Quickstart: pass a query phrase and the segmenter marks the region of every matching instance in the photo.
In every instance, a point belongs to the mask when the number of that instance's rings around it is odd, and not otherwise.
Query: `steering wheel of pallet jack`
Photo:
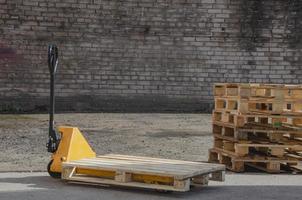
[[[47,168],[47,170],[50,176],[54,178],[61,178],[61,173],[57,172],[52,172],[51,170],[51,166],[53,162],[53,160],[52,160],[48,163]]]

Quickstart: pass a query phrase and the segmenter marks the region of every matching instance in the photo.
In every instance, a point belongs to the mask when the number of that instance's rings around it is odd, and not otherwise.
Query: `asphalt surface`
[[[213,199],[217,200],[221,199],[226,200],[240,200],[238,199],[255,200],[265,199],[272,200],[302,200],[302,175],[274,175],[252,174],[226,174],[226,181],[222,183],[218,182],[210,182],[210,185],[200,188],[193,188],[190,192],[184,193],[162,193],[150,190],[141,190],[124,188],[78,185],[66,183],[61,180],[52,179],[45,172],[40,173],[0,173],[0,200],[20,199],[25,200],[59,200],[70,199],[79,200],[88,199],[121,200],[135,200],[144,199],[148,200],[159,199],[200,199],[204,200]]]

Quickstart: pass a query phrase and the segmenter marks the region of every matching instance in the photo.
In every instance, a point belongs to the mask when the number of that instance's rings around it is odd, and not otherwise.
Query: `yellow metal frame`
[[[62,162],[66,162],[86,158],[92,158],[96,157],[96,154],[92,149],[78,128],[74,127],[61,126],[58,129],[61,135],[61,139],[57,150],[54,154],[53,152],[52,158],[53,162],[50,168],[51,172],[57,172],[61,173],[62,171]]]

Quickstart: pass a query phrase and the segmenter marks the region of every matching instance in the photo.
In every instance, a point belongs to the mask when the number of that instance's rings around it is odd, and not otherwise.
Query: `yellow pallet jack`
[[[49,134],[47,146],[48,152],[52,153],[51,159],[47,167],[48,172],[51,177],[57,178],[61,178],[62,166],[62,162],[74,160],[78,160],[84,158],[91,158],[96,157],[96,155],[81,133],[78,128],[74,127],[60,126],[56,131],[54,124],[55,100],[55,92],[54,94],[55,86],[55,77],[58,65],[58,50],[57,46],[53,45],[49,45],[48,50],[48,65],[50,73],[50,102],[49,125]]]
[[[47,146],[48,152],[52,153],[51,159],[47,167],[48,174],[54,178],[61,178],[68,181],[96,184],[116,185],[121,186],[136,187],[162,190],[179,191],[188,191],[191,185],[205,185],[209,179],[220,181],[224,180],[225,165],[194,162],[133,156],[115,155],[116,154],[97,156],[88,143],[78,128],[74,127],[60,126],[57,131],[54,124],[55,102],[55,77],[58,65],[58,48],[54,45],[48,45],[48,65],[50,73],[50,102],[49,125],[49,134]]]

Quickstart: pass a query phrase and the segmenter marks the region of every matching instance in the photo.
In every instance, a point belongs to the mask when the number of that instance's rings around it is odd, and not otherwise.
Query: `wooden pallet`
[[[272,125],[267,124],[253,123],[244,124],[246,125],[243,127],[237,127],[232,124],[220,122],[213,122],[213,134],[221,135],[240,140],[254,140],[254,141],[258,138],[261,140],[265,139],[269,139],[272,142],[277,142],[282,141],[284,137],[287,137],[293,139],[300,139],[302,136],[302,131],[282,126],[277,128],[272,126]]]
[[[215,108],[212,117],[213,123],[214,149],[210,150],[210,156],[219,163],[225,164],[234,171],[244,171],[244,166],[251,165],[269,172],[278,172],[283,165],[291,166],[293,164],[297,166],[297,162],[302,160],[301,150],[302,140],[302,85],[266,84],[258,84],[224,83],[214,84]],[[292,163],[290,160],[296,160]]]
[[[301,117],[302,111],[302,103],[301,99],[295,99],[291,100],[287,99],[279,100],[272,99],[258,98],[250,98],[247,103],[248,109],[247,107],[248,112],[246,113],[256,113],[285,115],[300,115]]]
[[[283,158],[287,156],[288,152],[301,152],[302,150],[302,145],[294,144],[286,144],[288,145],[280,144],[274,144],[270,143],[262,142],[253,143],[252,141],[244,141],[236,142],[221,138],[222,137],[214,137],[214,148],[222,149],[223,150],[230,153],[231,154],[238,157],[243,157],[249,155],[253,155],[257,154],[258,155],[273,156],[281,158]]]
[[[270,115],[274,114],[283,115],[302,115],[302,99],[288,100],[285,99],[281,100],[272,99],[268,98],[252,97],[248,99],[243,99],[235,97],[215,97],[215,110],[220,111],[226,111],[235,113],[246,114],[266,114]]]
[[[231,124],[237,127],[243,127],[245,124],[253,122],[255,123],[268,124],[272,125],[274,127],[278,127],[282,126],[300,130],[302,129],[302,116],[282,115],[274,115],[252,114],[241,114],[224,111],[220,111],[214,110],[212,114],[212,121],[215,122],[221,122]]]
[[[282,141],[285,137],[292,140],[297,142],[302,141],[302,131],[301,129],[297,129],[285,126],[274,127],[274,126],[270,124],[254,123],[250,122],[243,127],[238,130],[243,134],[248,134],[253,133],[254,137],[260,137],[264,135],[265,135],[273,142],[275,142]]]
[[[110,154],[109,155],[99,156],[95,158],[84,159],[76,161],[67,162],[63,163],[62,175],[62,179],[69,181],[80,183],[93,184],[111,185],[141,188],[153,189],[171,191],[178,191],[182,192],[189,191],[191,185],[199,186],[208,184],[208,180],[224,181],[224,175],[225,167],[224,165],[195,162],[153,158]]]
[[[248,137],[248,139],[243,139],[245,140],[239,139],[237,139],[233,137],[218,135],[220,134],[214,134],[213,133],[214,139],[217,138],[222,140],[226,140],[235,143],[240,143],[247,144],[251,143],[262,144],[273,144],[282,145],[295,146],[297,145],[301,146],[302,144],[302,140],[300,140],[292,139],[287,137],[283,137],[282,140],[272,142],[269,138],[260,137],[254,136]]]
[[[226,168],[232,171],[237,172],[242,172],[246,171],[246,167],[249,166],[270,173],[278,173],[283,172],[282,167],[286,166],[288,168],[295,166],[299,164],[299,163],[300,162],[295,159],[287,158],[289,159],[272,158],[274,157],[252,156],[238,157],[230,153],[220,149],[216,148],[213,148],[209,150],[209,162],[214,163],[218,163],[226,165]]]
[[[279,99],[277,98],[288,99],[301,99],[302,97],[302,85],[295,85],[273,84],[255,84],[229,83],[219,83],[214,85],[214,96],[219,97],[235,97],[246,98],[255,97],[274,98]]]

